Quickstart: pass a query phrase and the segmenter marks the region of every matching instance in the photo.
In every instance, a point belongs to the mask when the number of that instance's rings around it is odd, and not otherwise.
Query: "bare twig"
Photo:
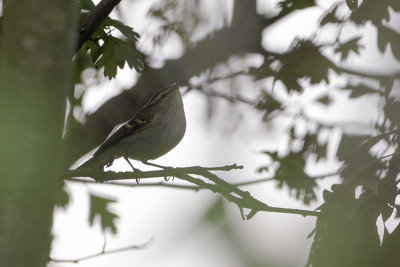
[[[134,250],[144,249],[149,247],[150,246],[151,246],[154,241],[153,237],[150,240],[145,243],[141,245],[133,245],[125,247],[107,251],[104,250],[101,252],[75,259],[62,259],[50,258],[49,261],[59,263],[77,263],[82,261],[91,259],[97,257],[111,254],[125,251]]]

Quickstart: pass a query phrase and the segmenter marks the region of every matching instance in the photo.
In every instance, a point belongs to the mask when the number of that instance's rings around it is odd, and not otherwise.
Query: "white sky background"
[[[198,222],[218,196],[206,190],[197,193],[179,189],[138,187],[133,189],[101,185],[83,185],[69,182],[67,187],[73,199],[66,211],[58,210],[55,216],[53,231],[55,235],[52,257],[57,258],[73,259],[101,252],[104,240],[98,223],[93,227],[88,227],[88,192],[100,194],[118,199],[117,203],[111,206],[121,218],[117,222],[119,233],[115,236],[106,234],[107,244],[106,250],[144,243],[154,236],[155,241],[148,249],[124,252],[99,257],[76,264],[66,264],[50,263],[49,266],[70,266],[91,267],[114,266],[123,267],[128,266],[199,267],[203,266],[214,267],[221,266],[244,267],[230,249],[230,244],[218,234],[218,226],[202,227]],[[206,101],[200,93],[191,92],[184,97],[184,102],[187,119],[187,130],[184,138],[180,144],[168,154],[154,161],[159,164],[173,166],[221,166],[235,163],[246,166],[244,170],[218,174],[231,182],[239,182],[257,177],[255,169],[265,163],[266,157],[258,152],[264,149],[284,145],[287,139],[281,137],[284,130],[273,127],[266,129],[260,122],[261,114],[241,104],[239,108],[244,110],[239,129],[232,134],[221,120],[225,118],[224,114],[217,115],[215,119],[207,123],[205,117]],[[283,258],[288,261],[289,266],[302,266],[306,261],[312,240],[305,239],[314,227],[315,218],[269,213],[259,213],[249,221],[243,221],[236,206],[225,201],[225,206],[228,210],[227,220],[232,222],[244,245],[256,255],[280,262]],[[283,51],[288,48],[294,36],[306,37],[316,29],[317,22],[323,10],[314,8],[310,10],[298,12],[276,27],[264,32],[263,46],[276,51]],[[324,110],[324,119],[329,118],[339,121],[346,120],[353,121],[362,118],[365,123],[370,124],[377,116],[376,109],[371,108],[366,111],[364,107],[366,103],[378,108],[373,99],[362,99],[356,103],[345,101],[346,94],[338,95],[340,104],[326,110],[315,106],[307,110],[312,114],[319,114]],[[92,110],[109,97],[119,93],[124,88],[128,88],[135,82],[136,76],[134,70],[125,69],[119,72],[117,80],[103,83],[100,87],[91,89],[84,102],[86,110]],[[319,203],[306,207],[289,198],[286,190],[277,190],[274,183],[265,183],[245,187],[256,198],[272,206],[312,209]],[[145,14],[153,1],[138,0],[129,2],[121,1],[123,12],[128,24],[141,34],[145,46],[146,38],[146,31],[151,23]],[[310,170],[311,174],[330,172],[336,169],[337,164],[332,164],[315,166]],[[259,1],[260,11],[271,10],[274,1]],[[131,170],[124,161],[118,161],[115,168],[128,171]],[[365,58],[360,60],[352,57],[349,62],[357,67],[364,63]],[[321,187],[328,188],[336,180],[328,179]],[[367,43],[370,39],[375,42],[376,35],[372,34],[364,37]],[[324,92],[330,88],[321,86],[316,93]],[[179,54],[171,49],[163,52],[172,51],[170,56],[175,57]],[[225,107],[227,103],[223,100],[219,100],[218,105]],[[333,1],[324,1],[328,8]],[[301,25],[297,17],[301,15]],[[313,92],[309,97],[316,97]],[[338,83],[344,83],[339,78]]]

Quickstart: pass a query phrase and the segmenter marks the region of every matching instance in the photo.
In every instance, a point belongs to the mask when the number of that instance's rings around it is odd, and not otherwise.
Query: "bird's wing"
[[[93,156],[98,155],[121,140],[127,136],[133,135],[137,132],[142,131],[151,121],[155,114],[159,113],[160,106],[159,104],[161,99],[167,96],[167,94],[171,91],[179,88],[179,84],[177,82],[167,86],[160,90],[148,101],[146,105],[142,108],[128,121],[122,126],[104,142],[94,154]]]
[[[121,140],[128,136],[133,135],[138,132],[143,130],[148,124],[151,120],[155,113],[149,111],[149,106],[147,105],[141,109],[128,121],[123,125],[108,138],[99,148],[94,154],[93,157],[100,154],[117,143]]]

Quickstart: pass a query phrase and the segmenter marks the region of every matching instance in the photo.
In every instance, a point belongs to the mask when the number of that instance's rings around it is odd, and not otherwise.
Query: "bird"
[[[177,82],[166,86],[157,91],[142,108],[133,115],[131,119],[126,122],[102,143],[91,158],[78,167],[77,170],[88,169],[97,169],[111,166],[115,159],[122,157],[127,161],[134,171],[136,170],[130,162],[129,159],[137,160],[145,163],[149,160],[156,159],[172,150],[182,139],[186,130],[186,119],[183,105],[182,96],[179,90],[179,83]]]

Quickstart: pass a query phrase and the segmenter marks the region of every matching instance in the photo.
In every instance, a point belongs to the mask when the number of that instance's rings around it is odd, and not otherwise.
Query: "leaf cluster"
[[[110,79],[115,78],[118,68],[123,69],[126,63],[131,69],[134,68],[137,72],[141,72],[144,66],[142,57],[136,48],[136,44],[140,36],[132,27],[126,25],[121,21],[107,17],[99,27],[94,32],[89,39],[85,43],[78,53],[77,70],[80,71],[89,67],[104,68],[104,76]],[[90,0],[81,1],[81,21],[84,21],[88,14],[94,7],[94,3]],[[116,28],[123,37],[119,37],[112,35],[112,33]],[[78,72],[76,76],[79,80],[81,76],[81,72]],[[84,63],[81,65],[78,63]]]

